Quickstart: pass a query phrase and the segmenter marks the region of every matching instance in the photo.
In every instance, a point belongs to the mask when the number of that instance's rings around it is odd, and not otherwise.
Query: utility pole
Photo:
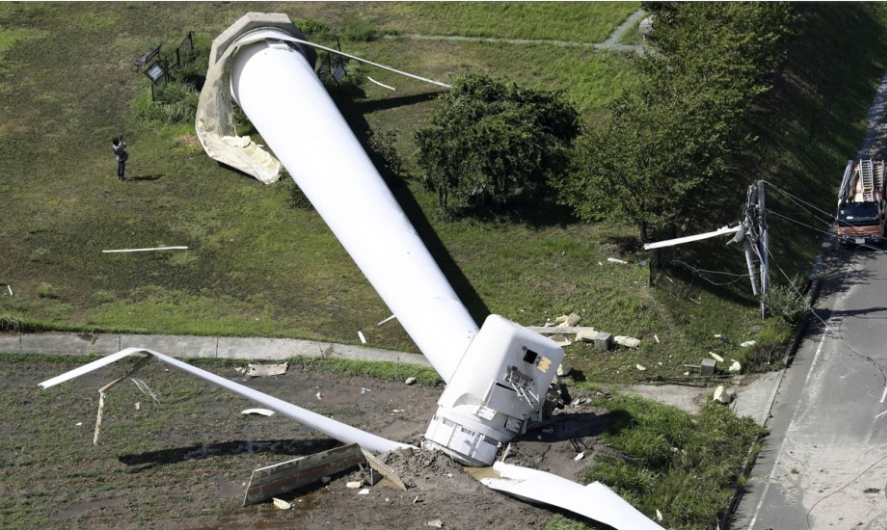
[[[768,227],[766,222],[765,197],[765,183],[762,179],[757,182],[758,192],[758,203],[757,207],[759,242],[759,250],[761,262],[761,318],[765,319],[767,314],[766,305],[766,297],[768,292],[769,282],[769,240]]]

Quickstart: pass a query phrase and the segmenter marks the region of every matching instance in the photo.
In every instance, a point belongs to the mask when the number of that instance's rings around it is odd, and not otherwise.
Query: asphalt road
[[[781,385],[768,422],[772,434],[755,466],[733,525],[734,529],[765,530],[842,529],[887,530],[887,371],[887,249],[858,249],[835,251],[823,267],[822,293],[817,304],[817,321],[811,327]]]

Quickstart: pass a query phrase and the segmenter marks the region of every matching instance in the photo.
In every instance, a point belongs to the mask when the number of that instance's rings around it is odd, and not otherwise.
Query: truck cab
[[[850,161],[846,169],[839,196],[836,220],[836,231],[841,243],[847,245],[879,244],[887,240],[885,232],[885,221],[887,221],[887,203],[885,195],[884,161],[860,160],[858,163]]]

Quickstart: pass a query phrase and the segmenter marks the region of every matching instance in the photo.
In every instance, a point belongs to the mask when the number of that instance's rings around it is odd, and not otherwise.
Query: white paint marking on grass
[[[140,248],[134,249],[125,249],[103,250],[102,253],[118,253],[141,252],[154,251],[177,250],[186,250],[189,248],[186,246],[170,246],[168,247]]]

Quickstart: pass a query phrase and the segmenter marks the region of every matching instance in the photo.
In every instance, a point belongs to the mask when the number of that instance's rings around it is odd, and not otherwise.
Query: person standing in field
[[[117,177],[122,181],[125,180],[125,164],[129,154],[125,150],[126,144],[121,134],[120,138],[116,137],[112,139],[112,148],[118,163]]]

